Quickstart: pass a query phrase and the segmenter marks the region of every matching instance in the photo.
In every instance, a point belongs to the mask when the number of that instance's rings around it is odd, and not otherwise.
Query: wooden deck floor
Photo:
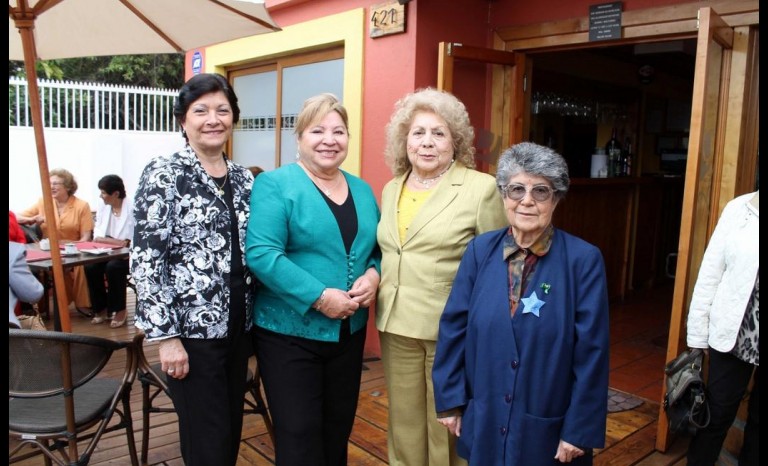
[[[687,439],[677,439],[665,454],[654,451],[657,422],[658,405],[649,400],[633,410],[609,414],[605,449],[596,452],[595,464],[599,466],[663,466],[681,466],[685,464],[684,455]],[[349,466],[375,466],[388,464],[386,438],[388,400],[381,361],[373,357],[366,360],[363,375],[359,407],[349,447]],[[175,414],[158,414],[151,415],[151,437],[149,443],[149,465],[183,465],[179,451]],[[256,415],[246,415],[244,425],[238,465],[274,465],[274,452],[261,417]],[[130,464],[124,432],[115,432],[107,435],[100,443],[91,460],[91,465]],[[110,329],[108,325],[91,325],[89,320],[72,313],[73,332],[129,341],[136,331],[130,318],[128,325],[118,329]],[[141,387],[137,380],[132,393],[132,414],[136,433],[137,451],[141,448],[142,413],[141,408]],[[145,342],[145,353],[150,362],[157,362],[156,344]],[[16,464],[27,465],[39,465],[44,463],[41,456]],[[161,394],[160,404],[170,405],[170,401]],[[132,308],[133,295],[129,292],[129,308]]]

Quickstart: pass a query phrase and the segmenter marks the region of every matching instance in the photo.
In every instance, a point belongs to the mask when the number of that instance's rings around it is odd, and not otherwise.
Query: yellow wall
[[[348,112],[350,140],[348,156],[342,167],[347,171],[359,176],[361,172],[361,138],[353,135],[362,135],[363,46],[365,38],[365,10],[360,8],[286,27],[280,31],[241,39],[205,48],[205,72],[214,72],[225,75],[228,67],[254,62],[267,60],[272,57],[290,55],[295,53],[343,45],[344,49],[344,81],[342,101]]]

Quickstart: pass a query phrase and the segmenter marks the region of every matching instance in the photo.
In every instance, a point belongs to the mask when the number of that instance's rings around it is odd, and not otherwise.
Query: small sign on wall
[[[369,19],[370,37],[375,38],[387,35],[401,33],[405,32],[406,17],[405,16],[405,5],[397,1],[392,1],[375,5],[370,7],[370,15]]]
[[[203,64],[203,59],[202,55],[200,51],[195,51],[193,54],[191,63],[192,67],[192,71],[193,75],[197,75],[202,72]]]
[[[589,41],[595,41],[621,39],[622,1],[602,4],[592,5],[589,8]]]

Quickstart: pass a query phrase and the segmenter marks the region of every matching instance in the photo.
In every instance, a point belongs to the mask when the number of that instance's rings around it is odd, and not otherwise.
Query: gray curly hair
[[[554,190],[554,195],[557,200],[563,199],[568,191],[570,182],[567,164],[562,156],[550,148],[529,142],[523,142],[514,145],[505,150],[499,157],[496,175],[497,185],[502,186],[508,183],[510,178],[521,173],[542,177],[548,180]]]

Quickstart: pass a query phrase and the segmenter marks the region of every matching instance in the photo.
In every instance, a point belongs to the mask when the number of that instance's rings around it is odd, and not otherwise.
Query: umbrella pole
[[[37,82],[35,45],[33,32],[34,20],[26,18],[22,19],[14,18],[15,25],[19,31],[23,47],[25,66],[28,84],[28,94],[30,101],[33,127],[38,157],[39,170],[43,196],[45,217],[48,224],[48,233],[50,241],[54,281],[61,325],[62,331],[71,332],[71,325],[68,307],[69,301],[67,297],[59,245],[59,235],[56,225],[56,220],[50,183],[50,179],[44,135],[40,97]]]

